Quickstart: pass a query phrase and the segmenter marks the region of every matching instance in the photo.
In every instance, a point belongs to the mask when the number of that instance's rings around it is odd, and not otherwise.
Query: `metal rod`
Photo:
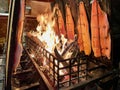
[[[9,62],[11,61],[9,61],[10,55],[10,45],[11,41],[12,29],[13,16],[14,12],[15,0],[10,0],[9,14],[8,19],[8,24],[7,28],[6,41],[8,43],[5,44],[7,48],[6,49],[6,66],[5,75],[6,73],[5,78],[5,90],[11,90],[11,73],[12,69],[10,72]]]

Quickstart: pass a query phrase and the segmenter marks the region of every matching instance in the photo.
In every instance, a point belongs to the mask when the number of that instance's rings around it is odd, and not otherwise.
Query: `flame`
[[[36,29],[38,31],[36,32],[31,33],[38,38],[44,45],[46,50],[49,51],[49,52],[54,54],[54,51],[55,47],[58,47],[60,43],[60,39],[61,40],[62,44],[62,48],[59,48],[58,52],[61,54],[64,50],[65,46],[66,42],[67,44],[67,40],[64,36],[64,35],[61,34],[61,38],[58,37],[60,36],[56,35],[54,28],[55,23],[55,19],[52,19],[53,14],[50,15],[46,14],[42,14],[38,16],[37,19],[37,20],[39,23]],[[43,64],[47,69],[47,61],[48,60],[44,59]],[[60,70],[59,73],[61,75],[62,75],[67,71],[63,70]],[[64,67],[63,66],[60,62],[60,67]],[[57,60],[55,63],[57,64]]]
[[[54,29],[55,21],[53,14],[53,13],[51,14],[42,14],[37,17],[37,21],[39,22],[37,27],[36,30],[38,31],[30,33],[32,34],[32,35],[37,37],[43,44],[46,50],[53,54],[54,54],[54,51],[55,47],[56,47],[60,55],[61,54],[64,52],[66,45],[67,43],[68,45],[68,38],[67,40],[63,34],[59,34],[61,35],[59,36],[56,34]],[[68,72],[65,70],[60,70],[59,73],[61,75],[65,74],[66,73]],[[72,52],[68,52],[65,58],[65,59],[70,57],[71,53]],[[43,64],[45,66],[47,66],[47,61],[48,60],[44,59]],[[60,63],[60,67],[64,67],[62,63]],[[55,63],[57,64],[57,60]]]
[[[42,43],[43,41],[45,45],[45,49],[52,53],[54,49],[54,48],[58,42],[59,41],[57,36],[55,34],[52,27],[50,26],[52,26],[51,23],[48,23],[46,27],[45,26],[46,31],[45,29],[44,33],[39,30],[40,32],[38,33],[42,34],[37,36],[38,38],[38,40],[39,38]],[[38,29],[40,28],[41,30],[41,26],[38,26],[37,30]]]
[[[62,48],[59,48],[58,52],[61,54],[64,50],[65,46],[66,42],[67,44],[67,40],[64,36],[64,35],[61,34],[61,38],[60,39],[58,35],[56,35],[54,28],[55,23],[55,19],[53,19],[53,14],[49,15],[50,14],[40,14],[42,15],[38,15],[37,20],[39,23],[36,29],[38,31],[36,32],[32,32],[32,35],[37,37],[44,45],[46,50],[47,50],[51,53],[54,53],[54,48],[58,46],[59,46],[60,42],[61,39],[62,43]]]

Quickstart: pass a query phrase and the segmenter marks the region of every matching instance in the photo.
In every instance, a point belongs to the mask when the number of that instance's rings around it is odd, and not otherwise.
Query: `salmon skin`
[[[65,36],[66,38],[66,33],[64,21],[61,11],[57,3],[54,8],[56,9],[56,13],[57,17],[56,16],[57,20],[57,22],[56,20],[58,29],[57,31],[57,34],[61,35],[61,34]]]
[[[77,26],[78,32],[78,42],[80,50],[80,51],[84,51],[85,55],[90,55],[91,51],[91,45],[90,36],[89,29],[89,25],[86,12],[85,7],[83,1],[80,1],[79,6],[79,14]]]
[[[15,53],[14,58],[13,71],[15,73],[18,66],[20,62],[21,54],[22,56],[23,47],[21,41],[22,32],[23,28],[24,16],[24,10],[25,0],[20,0],[20,7],[19,18],[17,27],[16,38],[16,42]]]
[[[70,8],[66,3],[66,26],[67,36],[68,40],[74,40],[74,34],[75,36],[74,29],[74,23],[71,13]]]
[[[97,0],[94,0],[92,4],[91,19],[91,32],[92,36],[91,34],[92,38],[91,36],[92,40],[92,47],[94,54],[95,57],[99,57],[104,56],[108,58],[109,60],[110,58],[111,46],[111,42],[110,31],[109,31],[110,29],[108,20],[107,15],[100,7],[99,2],[98,4]]]

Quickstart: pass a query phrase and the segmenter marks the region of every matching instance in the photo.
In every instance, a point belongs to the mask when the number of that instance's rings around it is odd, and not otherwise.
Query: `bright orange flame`
[[[52,53],[53,53],[54,48],[59,40],[58,41],[58,36],[56,36],[51,24],[52,23],[48,23],[45,28],[46,29],[43,34],[43,32],[40,32],[41,35],[36,36],[40,39],[40,41],[44,42],[46,50],[47,50]],[[37,26],[40,27],[42,26]]]
[[[56,35],[54,28],[55,23],[55,19],[53,19],[53,12],[51,15],[47,14],[42,14],[37,17],[37,20],[39,23],[36,29],[37,31],[38,32],[33,32],[31,33],[32,35],[37,37],[43,44],[44,45],[46,50],[53,54],[54,54],[54,50],[56,46],[59,54],[62,54],[64,51],[66,47],[66,43],[68,43],[68,40],[64,37],[65,36],[61,34],[60,36]],[[70,58],[70,57],[72,53],[73,52],[68,52],[66,56],[62,58],[66,59],[69,58]],[[65,70],[60,70],[59,73],[61,75],[65,74],[67,71]],[[46,65],[47,67],[47,62],[45,59],[43,63],[45,67]],[[60,67],[64,67],[62,63],[60,63]],[[55,63],[57,64],[57,59]],[[55,70],[57,70],[56,68]]]
[[[57,47],[57,46],[60,42],[60,38],[55,34],[54,25],[55,25],[55,21],[52,16],[53,16],[53,14],[49,15],[50,14],[42,14],[38,16],[37,19],[37,20],[39,23],[36,29],[38,31],[36,32],[31,33],[35,36],[37,36],[38,39],[42,42],[43,42],[44,45],[46,50],[47,50],[51,53],[54,53],[54,48]],[[58,51],[60,54],[64,51],[65,45],[67,41],[68,40],[64,37],[65,36],[61,34],[62,46],[63,47],[59,50]]]

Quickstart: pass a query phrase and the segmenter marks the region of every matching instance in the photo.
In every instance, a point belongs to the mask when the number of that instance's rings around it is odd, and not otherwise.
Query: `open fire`
[[[37,26],[36,31],[31,31],[26,34],[27,43],[26,43],[29,50],[30,57],[36,61],[41,63],[38,65],[40,70],[42,71],[50,83],[51,82],[52,82],[51,85],[56,88],[68,87],[72,85],[77,84],[80,82],[87,80],[90,76],[88,72],[88,61],[91,57],[89,58],[90,53],[91,55],[91,48],[90,37],[89,33],[88,22],[83,20],[82,21],[83,17],[86,21],[87,17],[84,17],[83,13],[85,14],[84,10],[79,13],[82,15],[80,15],[77,28],[81,29],[81,30],[81,33],[79,29],[78,34],[80,35],[76,35],[74,31],[74,23],[72,19],[72,17],[69,6],[67,5],[65,6],[66,10],[66,23],[65,25],[64,22],[61,11],[60,11],[58,6],[56,3],[54,9],[53,7],[53,11],[54,12],[41,14],[37,16],[38,25]],[[80,4],[79,8],[83,7],[84,3],[82,2],[80,2]],[[80,40],[81,39],[82,40],[83,39],[82,43]],[[82,30],[83,29],[87,30],[86,31]],[[79,36],[82,34],[83,34],[81,37]],[[82,49],[82,45],[83,43],[83,47]],[[66,24],[66,28],[65,27]]]
[[[57,8],[58,11],[58,8],[56,4],[56,7],[54,9],[53,13],[49,13],[48,15],[48,13],[42,14],[37,17],[38,25],[36,29],[38,31],[34,32],[30,32],[33,36],[38,38],[42,44],[45,49],[56,57],[63,60],[66,59],[73,58],[73,53],[75,58],[78,53],[78,49],[79,51],[76,37],[74,40],[69,39],[71,40],[69,40],[64,36],[65,35],[59,32],[59,37],[55,30],[55,26],[56,28],[55,23],[56,23],[55,20],[55,16],[56,8]],[[69,72],[69,70],[60,70],[59,74],[62,75],[66,73],[67,72]],[[64,67],[67,63],[68,66],[70,64],[67,62],[63,62],[65,63],[60,63],[60,68]],[[48,61],[44,58],[42,64],[43,62],[44,68],[45,66],[48,67],[47,64]],[[73,69],[75,70],[78,69],[74,67]],[[59,62],[55,61],[56,64]],[[55,70],[57,70],[56,67]],[[59,10],[58,12],[60,13]]]
[[[39,23],[36,29],[38,31],[34,32],[31,32],[32,35],[37,37],[42,43],[46,50],[47,50],[51,53],[54,54],[55,49],[56,48],[59,54],[62,55],[63,52],[64,54],[67,47],[68,49],[68,45],[70,48],[71,43],[72,43],[74,42],[75,44],[75,40],[68,40],[62,33],[58,33],[61,35],[58,36],[55,31],[55,23],[56,23],[54,18],[51,16],[54,14],[51,15],[46,14],[42,15],[44,14],[40,15],[37,17],[37,19],[39,22]],[[67,52],[67,55],[63,57],[64,59],[71,58],[70,56],[71,52]]]
[[[31,32],[27,33],[27,40],[29,48],[31,48],[32,49],[30,53],[31,53],[30,56],[37,61],[40,60],[41,63],[40,68],[43,73],[48,77],[50,81],[52,81],[53,86],[59,88],[65,86],[63,87],[67,87],[73,84],[75,84],[81,81],[81,80],[85,80],[87,78],[86,67],[86,61],[82,60],[80,60],[79,54],[79,50],[77,41],[77,37],[75,35],[73,40],[71,39],[67,39],[64,33],[60,32],[58,32],[55,30],[56,26],[56,20],[55,19],[56,7],[52,14],[42,14],[37,17],[38,25],[36,29],[36,32]],[[61,25],[61,23],[62,22],[58,23],[57,24],[59,24],[59,29]],[[58,12],[60,13],[59,10]],[[58,11],[58,8],[57,9]],[[37,44],[39,45],[36,45]]]
[[[14,0],[16,1],[11,0],[10,5],[10,14],[8,18],[8,23],[7,42],[5,46],[6,50],[6,68],[5,85],[6,89],[10,89],[11,86],[22,90],[29,88],[33,88],[43,90],[85,90],[90,90],[91,86],[100,87],[104,89],[112,88],[116,87],[117,83],[115,83],[119,77],[118,66],[117,62],[118,58],[117,55],[118,51],[116,52],[117,48],[115,46],[119,43],[114,44],[115,52],[111,46],[111,40],[115,41],[110,36],[110,28],[109,23],[108,16],[113,15],[111,12],[106,12],[110,10],[110,3],[105,1],[99,0],[90,0],[92,1],[84,0],[55,0],[55,2],[48,2],[53,0]],[[53,12],[52,12],[44,13],[49,8],[53,8]],[[25,9],[29,9],[28,8],[30,4],[29,13],[25,13]],[[42,3],[39,1],[46,1],[47,5]],[[36,19],[35,15],[42,12],[42,14],[38,15]],[[114,51],[111,53],[111,49]],[[42,8],[45,6],[46,9]],[[114,42],[119,41],[118,39]]]
[[[26,38],[27,40],[27,46],[29,49],[30,56],[38,65],[38,62],[40,62],[39,67],[40,71],[42,71],[46,77],[53,87],[58,88],[67,87],[80,82],[87,79],[88,76],[86,71],[87,69],[86,70],[87,64],[87,60],[83,60],[79,58],[81,57],[78,55],[74,58],[62,59],[64,58],[58,57],[57,57],[53,54],[49,52],[42,46],[40,42],[36,42],[38,41],[38,38],[34,37],[30,34],[27,34]],[[32,57],[33,55],[34,53],[34,57]]]

